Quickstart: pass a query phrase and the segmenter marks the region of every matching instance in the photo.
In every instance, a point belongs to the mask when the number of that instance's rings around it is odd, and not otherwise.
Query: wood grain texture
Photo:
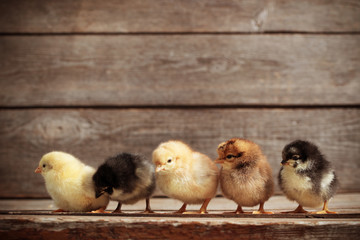
[[[86,239],[173,239],[234,239],[234,235],[238,239],[308,239],[357,239],[360,233],[360,219],[340,219],[336,220],[318,219],[264,219],[258,218],[252,219],[230,218],[232,219],[212,218],[171,218],[165,219],[161,217],[146,218],[132,217],[120,218],[122,217],[84,216],[39,216],[32,215],[28,216],[2,216],[0,220],[0,236],[5,239],[79,239],[79,236]]]
[[[132,106],[211,105],[278,105],[360,105],[360,35],[306,35],[296,34],[294,35],[158,35],[104,36],[0,36],[0,43],[0,106],[6,107],[23,106]]]
[[[106,157],[110,156],[122,151],[139,152],[150,158],[152,152],[160,142],[172,139],[179,139],[185,141],[195,149],[208,155],[213,159],[217,157],[216,148],[219,143],[234,137],[243,137],[252,140],[261,146],[273,169],[273,175],[275,180],[280,167],[281,155],[282,148],[289,142],[298,138],[312,141],[318,145],[322,151],[334,165],[341,183],[340,192],[360,192],[360,181],[358,177],[360,173],[360,112],[359,108],[334,109],[234,109],[54,109],[0,110],[0,197],[47,197],[42,177],[33,173],[42,155],[53,150],[59,150],[71,153],[78,157],[88,164],[96,167],[102,163]],[[278,186],[276,192],[279,193]]]
[[[109,0],[75,1],[69,0],[57,1],[37,0],[33,1],[21,0],[1,0],[0,5],[0,32],[9,33],[36,33],[109,32],[127,33],[140,32],[259,32],[269,31],[326,32],[360,32],[360,1],[352,0],[343,1],[339,0],[307,0],[303,1],[291,0],[258,0],[254,1],[244,0],[225,1],[221,0],[201,0],[197,1],[187,0],[180,1],[162,0],[157,1],[143,0],[129,0],[123,1]]]
[[[311,216],[315,217],[320,215],[311,214],[279,214],[281,212],[294,210],[297,206],[296,202],[289,201],[284,195],[277,195],[271,197],[265,204],[265,210],[276,212],[276,215],[227,215],[222,213],[233,211],[238,207],[236,203],[223,197],[216,197],[211,200],[206,211],[210,213],[204,216],[220,217],[223,218],[227,217],[246,218],[304,218]],[[0,199],[0,219],[2,214],[35,215],[55,214],[51,212],[58,209],[54,204],[53,200],[49,199]],[[320,218],[327,218],[331,219],[353,217],[360,218],[360,193],[342,194],[340,193],[335,195],[329,204],[329,210],[338,212],[338,214],[329,214],[326,216],[322,214]],[[160,216],[165,218],[170,217],[181,217],[184,215],[171,214],[176,211],[184,204],[179,200],[168,198],[162,198],[153,197],[150,202],[152,210]],[[143,214],[145,207],[145,200],[131,205],[125,203],[122,207],[123,214],[116,214],[116,216],[130,217],[135,215],[141,217],[153,217],[153,214]],[[112,211],[116,209],[117,205],[117,201],[110,201],[107,210]],[[200,204],[196,205],[188,205],[186,210],[195,211],[200,209]],[[88,215],[91,213],[70,213],[66,212],[57,214],[68,215]],[[250,212],[257,210],[258,206],[252,207],[244,207],[244,210]],[[309,211],[318,211],[320,208],[315,209],[305,208]],[[191,215],[200,218],[202,214],[193,214]],[[106,216],[115,216],[113,214],[103,214]]]

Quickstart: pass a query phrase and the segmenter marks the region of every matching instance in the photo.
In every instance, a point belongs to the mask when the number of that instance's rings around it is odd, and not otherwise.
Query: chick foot
[[[286,212],[280,212],[283,213],[310,213],[308,211],[304,210],[302,206],[300,204],[295,210]]]
[[[51,212],[54,212],[52,213],[63,212],[68,212],[62,209],[58,209]]]
[[[251,212],[245,212],[243,211],[241,206],[239,204],[237,208],[234,212],[225,212],[222,214],[248,214]]]
[[[140,213],[144,214],[149,214],[156,213],[150,209],[148,210],[146,210]]]
[[[141,212],[144,214],[150,214],[155,212],[151,210],[150,206],[150,202],[149,198],[146,198],[146,207],[145,211]]]
[[[234,211],[232,212],[225,212],[222,214],[230,214],[228,215],[233,214],[237,214],[235,215],[242,214],[251,214],[251,212],[244,212],[238,211]]]
[[[177,211],[176,211],[172,213],[178,214],[182,214],[186,212],[186,208],[187,204],[185,203],[184,203],[181,208]]]
[[[253,211],[252,214],[275,214],[272,212],[266,212],[264,209],[264,203],[260,203],[260,205],[258,211]]]
[[[121,211],[122,203],[121,202],[118,202],[117,208],[111,213],[124,213]]]
[[[202,205],[199,211],[197,212],[200,214],[206,214],[209,213],[205,210],[207,210],[207,207],[209,203],[211,200],[211,198],[209,198],[205,200]]]
[[[208,214],[208,212],[203,212],[199,210],[200,211],[188,211],[181,213],[184,214]]]
[[[331,211],[328,210],[328,204],[326,200],[324,203],[323,209],[322,211],[312,212],[310,213],[315,214],[337,214],[337,212]]]
[[[205,200],[202,205],[199,211],[192,212],[194,211],[189,212],[185,211],[181,213],[183,214],[208,214],[208,212],[206,210],[208,205],[211,200],[211,198],[209,198]]]
[[[90,212],[92,213],[112,213],[108,211],[105,211],[106,207],[102,207],[96,210]]]
[[[313,214],[337,214],[337,212],[326,210],[321,210],[323,211],[311,212]]]

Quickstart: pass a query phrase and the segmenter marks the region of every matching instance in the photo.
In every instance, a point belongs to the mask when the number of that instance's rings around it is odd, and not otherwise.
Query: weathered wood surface
[[[7,210],[9,214],[25,215],[28,214],[50,214],[49,212],[58,209],[51,199],[0,199],[0,218]],[[274,195],[265,204],[265,209],[268,211],[273,211],[276,215],[242,215],[236,216],[242,218],[247,217],[251,218],[258,217],[262,218],[267,217],[271,218],[274,216],[278,218],[282,216],[282,218],[305,218],[311,216],[308,214],[279,214],[281,212],[294,210],[297,206],[296,202],[290,201],[283,195]],[[335,195],[329,204],[329,209],[338,212],[338,215],[343,216],[355,216],[356,214],[360,214],[360,193],[354,193],[348,194],[340,193]],[[152,208],[157,214],[161,214],[165,217],[176,216],[175,214],[169,214],[177,210],[182,206],[182,202],[171,198],[161,198],[153,197],[150,202]],[[207,209],[209,213],[207,216],[218,217],[227,217],[222,213],[227,212],[234,211],[237,206],[234,201],[221,197],[216,197],[211,200]],[[153,214],[140,214],[145,208],[145,200],[131,205],[123,205],[122,210],[125,214],[105,214],[105,216],[127,216],[131,217],[135,214],[142,217],[146,216],[150,217],[155,215]],[[117,202],[111,200],[106,211],[112,211],[117,207]],[[311,214],[312,217],[341,218],[332,214],[325,215]],[[200,205],[188,205],[187,209],[191,211],[199,210]],[[244,207],[245,212],[251,212],[257,210],[258,206],[250,208],[248,207]],[[91,214],[89,213],[50,213],[53,214],[63,214],[67,215],[82,214]],[[304,208],[309,211],[317,211],[321,210],[320,208],[316,209]],[[199,214],[193,214],[193,216],[200,217]],[[234,215],[230,215],[229,217],[234,217]]]
[[[273,196],[265,205],[266,209],[276,212],[272,215],[255,215],[249,214],[241,215],[223,214],[224,211],[232,211],[237,207],[232,201],[219,197],[213,199],[208,206],[209,214],[193,214],[189,215],[173,214],[171,212],[178,209],[182,203],[176,200],[165,198],[152,198],[151,203],[152,209],[156,210],[156,214],[140,214],[146,205],[141,201],[133,205],[123,205],[124,214],[60,213],[50,213],[49,210],[57,209],[52,205],[52,200],[0,200],[0,238],[5,239],[37,239],[41,238],[72,239],[80,235],[85,239],[99,238],[108,239],[117,238],[176,239],[205,237],[210,239],[214,238],[231,239],[238,238],[253,239],[283,239],[290,236],[295,239],[308,237],[312,239],[323,238],[340,238],[349,237],[353,239],[360,229],[360,194],[337,194],[330,203],[330,209],[338,212],[339,214],[318,215],[312,214],[282,214],[278,212],[291,210],[295,208],[296,204],[287,200],[284,196]],[[116,202],[111,202],[107,210],[113,210],[116,206]],[[197,210],[200,205],[189,205],[188,210]],[[256,208],[246,208],[245,211],[251,211]]]
[[[29,106],[170,106],[179,105],[183,106],[202,105],[208,106],[221,105],[278,105],[360,105],[360,35],[306,35],[297,34],[293,35],[201,35],[91,36],[0,36],[0,107]]]
[[[242,239],[290,239],[333,239],[357,239],[360,233],[360,219],[298,219],[267,219],[256,218],[252,219],[230,218],[219,219],[217,218],[170,218],[156,217],[150,218],[126,217],[66,216],[41,216],[32,215],[28,216],[3,216],[0,220],[0,237],[6,239],[79,239],[79,237],[86,239],[204,239]]]
[[[271,31],[330,32],[360,32],[360,2],[355,0],[342,1],[314,0],[299,1],[295,0],[265,0],[249,1],[245,0],[225,1],[221,0],[179,1],[163,0],[159,1],[129,0],[120,2],[115,0],[74,1],[70,0],[57,1],[37,0],[33,1],[21,0],[1,0],[0,5],[0,32],[11,33],[38,33],[105,32],[131,33],[136,32],[262,32]]]
[[[86,163],[95,167],[101,164],[104,159],[121,151],[139,152],[149,157],[160,142],[172,139],[180,139],[188,143],[195,149],[209,155],[212,159],[216,158],[216,147],[221,142],[235,136],[247,138],[259,144],[262,148],[272,166],[275,179],[280,166],[282,148],[289,142],[298,138],[311,140],[317,144],[323,152],[334,165],[341,182],[340,192],[353,192],[360,191],[360,160],[360,112],[359,108],[284,109],[196,109],[118,109],[24,109],[0,110],[0,197],[43,197],[47,196],[42,177],[34,173],[39,160],[44,153],[54,150],[62,150],[73,154],[81,159]]]

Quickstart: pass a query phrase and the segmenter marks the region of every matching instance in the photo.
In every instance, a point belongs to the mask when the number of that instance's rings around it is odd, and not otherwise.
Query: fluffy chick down
[[[217,150],[219,157],[215,162],[223,164],[220,174],[220,186],[225,197],[234,201],[240,206],[251,207],[265,202],[273,195],[274,189],[274,184],[272,176],[272,170],[270,166],[258,145],[248,140],[239,138],[233,138],[219,145]]]
[[[133,204],[142,199],[149,199],[155,190],[155,169],[150,159],[144,157],[144,156],[127,153],[122,153],[112,157],[108,158],[98,169],[94,175],[93,179],[96,186],[96,195],[100,196],[105,193],[110,196],[111,199],[120,202],[117,209],[119,212],[122,204]]]
[[[199,204],[203,202],[207,199],[212,199],[215,195],[217,190],[219,170],[214,162],[204,154],[195,151],[183,142],[174,140],[162,143],[154,150],[152,156],[153,162],[156,166],[156,178],[157,184],[164,194],[172,198],[177,199],[187,204]]]
[[[334,170],[331,165],[320,152],[317,146],[307,141],[300,140],[296,140],[285,146],[282,153],[282,166],[278,174],[279,185],[289,200],[297,201],[302,206],[315,208],[320,206],[334,195],[338,185],[338,181]]]
[[[56,206],[65,211],[84,212],[95,210],[102,208],[105,209],[110,199],[106,196],[102,196],[101,198],[95,198],[95,186],[92,180],[92,176],[95,174],[95,169],[86,165],[70,154],[63,152],[54,151],[46,154],[42,157],[35,172],[41,173],[44,178],[47,191],[52,198]]]

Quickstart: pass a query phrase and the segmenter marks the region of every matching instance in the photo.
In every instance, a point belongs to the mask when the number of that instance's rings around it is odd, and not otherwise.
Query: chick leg
[[[182,213],[186,212],[186,208],[187,204],[185,202],[180,209],[177,211],[173,213]]]
[[[243,214],[247,213],[243,211],[241,205],[238,205],[237,209],[233,212],[226,212],[223,214]]]
[[[201,207],[199,211],[200,214],[204,214],[208,212],[206,210],[209,203],[211,199],[212,198],[209,198],[205,200]]]
[[[150,205],[150,199],[148,198],[146,198],[146,208],[144,212],[142,213],[153,213],[155,212],[151,210]]]
[[[308,213],[308,211],[304,210],[302,206],[300,204],[295,210],[286,212],[281,212],[284,213]]]
[[[211,199],[212,198],[208,198],[207,200],[206,198],[202,205],[199,211],[191,212],[193,211],[189,212],[184,211],[183,214],[206,214],[207,212],[206,210],[209,203]]]
[[[328,202],[326,201],[324,201],[323,210],[321,211],[316,212],[312,212],[312,213],[317,214],[335,214],[338,212],[329,211],[328,208]]]
[[[121,201],[120,203],[119,201],[117,207],[113,212],[114,213],[122,213],[121,209],[122,205]]]
[[[260,203],[260,205],[258,211],[254,211],[253,214],[273,214],[273,212],[266,212],[264,209],[264,203]]]

